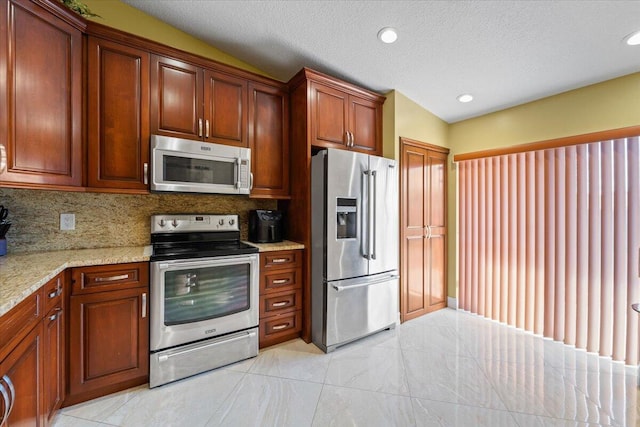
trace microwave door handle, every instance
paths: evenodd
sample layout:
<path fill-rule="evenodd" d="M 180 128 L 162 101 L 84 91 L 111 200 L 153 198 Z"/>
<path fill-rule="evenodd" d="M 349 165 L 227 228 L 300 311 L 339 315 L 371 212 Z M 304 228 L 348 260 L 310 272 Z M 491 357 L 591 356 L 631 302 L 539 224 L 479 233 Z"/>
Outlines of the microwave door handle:
<path fill-rule="evenodd" d="M 236 189 L 240 189 L 241 187 L 241 178 L 240 174 L 241 164 L 241 160 L 238 156 L 238 158 L 236 158 L 236 166 L 235 170 L 236 174 L 236 182 L 235 187 Z"/>

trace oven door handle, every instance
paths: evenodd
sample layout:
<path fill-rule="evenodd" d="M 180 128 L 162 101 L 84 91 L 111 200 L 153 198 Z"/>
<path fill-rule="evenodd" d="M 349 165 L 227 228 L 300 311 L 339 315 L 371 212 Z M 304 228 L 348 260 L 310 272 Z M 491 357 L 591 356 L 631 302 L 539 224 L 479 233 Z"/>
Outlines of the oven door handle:
<path fill-rule="evenodd" d="M 199 351 L 207 348 L 211 348 L 223 344 L 229 344 L 229 343 L 249 338 L 256 334 L 255 332 L 247 332 L 245 334 L 228 339 L 222 339 L 218 341 L 205 345 L 197 346 L 183 350 L 179 350 L 168 354 L 158 355 L 158 362 L 164 362 L 168 360 L 173 357 L 181 356 L 195 351 Z"/>
<path fill-rule="evenodd" d="M 166 270 L 170 268 L 182 269 L 189 268 L 209 267 L 231 265 L 235 265 L 245 263 L 252 263 L 257 258 L 255 253 L 251 255 L 230 256 L 211 258 L 201 258 L 193 260 L 178 260 L 167 262 L 158 262 L 156 267 L 160 270 Z"/>

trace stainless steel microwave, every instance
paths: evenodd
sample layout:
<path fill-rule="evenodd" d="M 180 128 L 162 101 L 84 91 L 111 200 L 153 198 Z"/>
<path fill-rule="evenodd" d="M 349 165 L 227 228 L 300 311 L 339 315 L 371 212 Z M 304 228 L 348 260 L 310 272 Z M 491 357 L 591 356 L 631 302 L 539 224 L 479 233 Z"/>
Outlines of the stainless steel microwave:
<path fill-rule="evenodd" d="M 251 153 L 249 148 L 229 146 L 157 135 L 151 135 L 151 180 L 150 187 L 151 191 L 165 192 L 188 192 L 218 194 L 249 194 L 252 186 L 251 163 Z"/>

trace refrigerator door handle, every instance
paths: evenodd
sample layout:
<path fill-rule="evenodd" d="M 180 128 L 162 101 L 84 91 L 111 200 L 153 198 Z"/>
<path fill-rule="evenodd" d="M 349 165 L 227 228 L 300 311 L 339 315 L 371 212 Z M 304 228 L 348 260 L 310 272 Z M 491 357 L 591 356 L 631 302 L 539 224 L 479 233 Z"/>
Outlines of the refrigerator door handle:
<path fill-rule="evenodd" d="M 372 219 L 372 225 L 370 229 L 370 241 L 372 242 L 371 259 L 376 260 L 376 248 L 377 218 L 377 174 L 375 170 L 371 171 L 372 189 L 372 196 L 370 196 L 371 203 L 372 209 L 370 214 Z"/>
<path fill-rule="evenodd" d="M 370 286 L 391 281 L 392 280 L 399 279 L 399 275 L 390 275 L 385 277 L 384 277 L 377 280 L 366 282 L 360 284 L 347 286 L 331 285 L 333 289 L 339 292 L 347 290 Z"/>
<path fill-rule="evenodd" d="M 366 218 L 363 213 L 363 217 L 362 224 L 363 230 L 361 234 L 362 236 L 362 240 L 361 244 L 363 248 L 363 257 L 368 260 L 371 259 L 370 254 L 370 219 L 371 211 L 370 213 L 371 205 L 371 187 L 369 177 L 369 170 L 362 171 L 363 177 L 363 181 L 367 187 L 366 192 L 368 196 L 368 200 L 367 201 L 368 205 L 366 211 Z M 364 229 L 365 223 L 367 228 L 366 233 Z M 366 235 L 366 241 L 364 240 Z"/>

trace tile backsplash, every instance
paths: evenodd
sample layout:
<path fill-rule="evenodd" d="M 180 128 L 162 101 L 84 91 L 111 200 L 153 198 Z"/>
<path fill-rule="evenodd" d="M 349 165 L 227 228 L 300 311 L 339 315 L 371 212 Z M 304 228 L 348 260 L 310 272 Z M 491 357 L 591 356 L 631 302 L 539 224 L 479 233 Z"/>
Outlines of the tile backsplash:
<path fill-rule="evenodd" d="M 9 253 L 88 248 L 146 245 L 150 244 L 150 215 L 157 214 L 188 213 L 215 214 L 240 214 L 241 238 L 246 241 L 248 230 L 248 211 L 254 209 L 277 209 L 277 201 L 252 199 L 245 196 L 170 194 L 128 195 L 120 194 L 72 192 L 0 188 L 0 204 L 9 209 L 8 219 L 13 224 L 6 236 Z M 60 213 L 75 213 L 75 230 L 67 231 L 60 231 Z"/>

